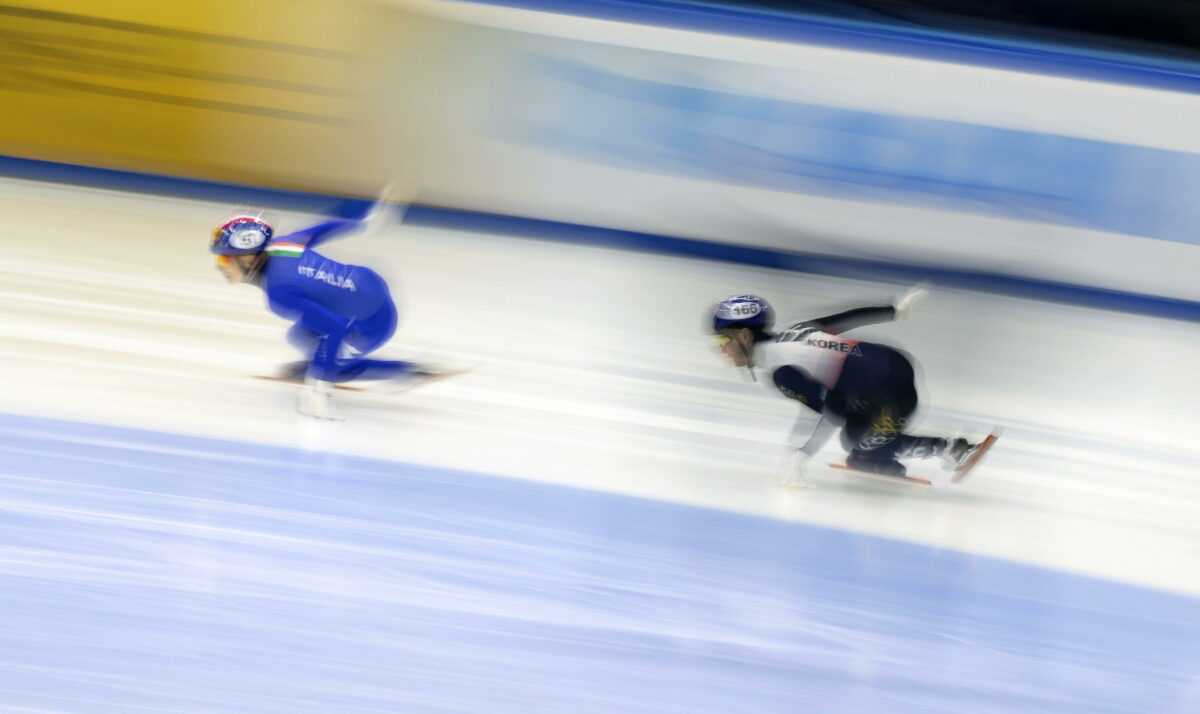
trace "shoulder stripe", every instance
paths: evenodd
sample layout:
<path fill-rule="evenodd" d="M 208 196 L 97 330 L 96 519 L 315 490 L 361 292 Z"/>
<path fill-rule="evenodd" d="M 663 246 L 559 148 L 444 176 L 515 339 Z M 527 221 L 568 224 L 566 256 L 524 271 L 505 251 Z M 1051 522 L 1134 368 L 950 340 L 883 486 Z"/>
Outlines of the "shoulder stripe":
<path fill-rule="evenodd" d="M 810 334 L 817 331 L 813 326 L 806 322 L 802 322 L 793 325 L 777 335 L 775 339 L 776 342 L 792 342 L 801 340 Z"/>
<path fill-rule="evenodd" d="M 305 245 L 300 243 L 277 240 L 268 244 L 266 248 L 266 252 L 269 257 L 299 257 L 303 255 L 306 249 Z"/>

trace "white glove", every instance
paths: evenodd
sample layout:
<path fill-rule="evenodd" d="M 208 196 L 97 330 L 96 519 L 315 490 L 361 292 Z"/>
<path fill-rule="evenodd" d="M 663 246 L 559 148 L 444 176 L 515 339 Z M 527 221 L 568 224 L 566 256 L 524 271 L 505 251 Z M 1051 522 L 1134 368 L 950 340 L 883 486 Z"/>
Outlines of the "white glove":
<path fill-rule="evenodd" d="M 915 307 L 926 299 L 930 292 L 926 283 L 915 286 L 895 302 L 894 307 L 897 320 L 904 320 L 909 318 Z"/>
<path fill-rule="evenodd" d="M 333 386 L 331 382 L 316 380 L 308 380 L 300 393 L 297 405 L 297 411 L 301 414 L 315 418 L 336 421 L 344 420 L 340 413 L 333 395 Z"/>
<path fill-rule="evenodd" d="M 367 236 L 373 235 L 382 230 L 393 222 L 394 209 L 391 204 L 382 201 L 378 201 L 372 206 L 367 215 L 363 217 L 360 224 L 363 234 Z"/>
<path fill-rule="evenodd" d="M 782 488 L 787 488 L 799 490 L 808 490 L 816 488 L 807 478 L 807 465 L 810 457 L 803 451 L 796 449 L 792 449 L 785 456 L 780 469 L 777 485 Z"/>

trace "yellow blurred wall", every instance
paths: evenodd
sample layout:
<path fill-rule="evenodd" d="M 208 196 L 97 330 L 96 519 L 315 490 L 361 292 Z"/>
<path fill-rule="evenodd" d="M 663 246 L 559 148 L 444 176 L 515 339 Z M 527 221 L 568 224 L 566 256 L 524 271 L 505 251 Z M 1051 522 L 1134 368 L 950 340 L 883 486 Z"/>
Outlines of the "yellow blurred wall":
<path fill-rule="evenodd" d="M 389 142 L 388 131 L 398 131 L 371 100 L 371 87 L 385 70 L 372 51 L 403 30 L 406 15 L 397 8 L 358 0 L 105 0 L 39 0 L 36 5 L 0 4 L 0 155 L 305 190 L 355 192 L 391 172 L 379 164 L 380 142 Z"/>

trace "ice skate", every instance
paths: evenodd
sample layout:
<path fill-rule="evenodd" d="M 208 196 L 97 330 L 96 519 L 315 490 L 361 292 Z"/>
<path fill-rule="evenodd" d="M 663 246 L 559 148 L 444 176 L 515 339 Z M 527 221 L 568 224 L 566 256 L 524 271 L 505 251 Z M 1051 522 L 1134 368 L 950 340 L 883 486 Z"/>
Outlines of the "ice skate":
<path fill-rule="evenodd" d="M 392 381 L 395 386 L 394 393 L 403 393 L 468 372 L 470 368 L 454 368 L 441 365 L 423 363 L 414 365 L 413 369 L 408 370 Z"/>
<path fill-rule="evenodd" d="M 861 478 L 868 478 L 883 483 L 895 483 L 915 487 L 921 490 L 926 490 L 933 484 L 930 480 L 912 476 L 896 474 L 885 474 L 875 470 L 861 470 L 844 463 L 833 462 L 829 464 L 831 468 L 854 475 Z"/>
<path fill-rule="evenodd" d="M 847 457 L 846 463 L 830 463 L 831 468 L 843 470 L 862 476 L 868 476 L 884 482 L 890 482 L 903 483 L 925 489 L 931 485 L 931 481 L 924 479 L 907 475 L 907 469 L 897 461 L 876 461 L 857 457 L 852 454 Z"/>
<path fill-rule="evenodd" d="M 282 365 L 275 375 L 253 375 L 258 379 L 300 385 L 305 384 L 308 369 L 310 365 L 309 361 L 300 360 Z M 349 391 L 362 391 L 363 388 L 346 383 L 336 383 L 333 388 L 340 390 Z"/>
<path fill-rule="evenodd" d="M 330 382 L 316 381 L 310 381 L 303 389 L 299 395 L 296 408 L 300 414 L 318 419 L 332 421 L 343 421 L 344 417 L 341 414 L 333 395 L 333 386 Z"/>
<path fill-rule="evenodd" d="M 958 464 L 953 467 L 952 483 L 958 483 L 967 477 L 998 438 L 999 432 L 988 435 L 980 444 L 972 444 L 963 438 L 956 439 L 947 449 L 947 453 L 943 455 L 943 463 Z"/>
<path fill-rule="evenodd" d="M 977 443 L 973 444 L 964 438 L 956 438 L 948 443 L 945 450 L 941 455 L 941 464 L 943 469 L 947 471 L 957 471 L 963 467 L 981 445 Z"/>
<path fill-rule="evenodd" d="M 276 376 L 278 380 L 283 381 L 291 382 L 299 384 L 304 382 L 310 362 L 304 360 L 284 364 L 279 370 Z"/>

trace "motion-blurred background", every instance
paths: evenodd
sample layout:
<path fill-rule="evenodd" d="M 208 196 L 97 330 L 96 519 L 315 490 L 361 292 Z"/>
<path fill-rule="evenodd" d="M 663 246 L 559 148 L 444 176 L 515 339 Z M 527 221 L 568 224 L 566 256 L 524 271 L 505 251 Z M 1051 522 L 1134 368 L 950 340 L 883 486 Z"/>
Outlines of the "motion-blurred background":
<path fill-rule="evenodd" d="M 0 4 L 0 226 L 7 284 L 0 292 L 0 452 L 0 712 L 1188 712 L 1200 709 L 1200 520 L 1195 405 L 1200 397 L 1200 245 L 1200 12 L 1194 2 L 833 2 L 205 0 L 44 0 Z M 772 478 L 796 408 L 723 366 L 700 328 L 705 307 L 725 293 L 763 293 L 787 321 L 887 301 L 920 280 L 935 286 L 918 318 L 862 333 L 911 351 L 923 367 L 921 425 L 948 433 L 1006 430 L 976 478 L 921 493 L 817 470 L 815 492 L 781 492 Z M 284 231 L 326 214 L 356 216 L 389 180 L 409 207 L 388 234 L 329 247 L 330 255 L 375 265 L 392 280 L 404 314 L 395 349 L 469 361 L 475 371 L 411 395 L 345 394 L 345 425 L 314 424 L 293 414 L 291 387 L 251 380 L 294 357 L 254 288 L 224 286 L 204 249 L 210 230 L 232 204 L 257 204 L 280 214 Z"/>
<path fill-rule="evenodd" d="M 1105 3 L 1072 13 L 1060 3 L 829 3 L 763 6 L 686 3 L 525 3 L 531 9 L 457 3 L 267 2 L 183 6 L 119 1 L 78 8 L 70 2 L 3 7 L 6 108 L 0 137 L 9 173 L 117 184 L 134 178 L 63 169 L 49 162 L 211 182 L 214 186 L 145 179 L 138 188 L 235 197 L 228 184 L 316 195 L 277 194 L 263 200 L 330 211 L 325 196 L 372 196 L 385 181 L 401 177 L 413 201 L 430 206 L 786 251 L 1013 277 L 1194 301 L 1196 202 L 1189 200 L 1197 180 L 1194 77 L 1186 61 L 1190 5 L 1176 3 L 1148 13 L 1130 4 Z M 443 214 L 425 220 L 467 221 Z"/>

